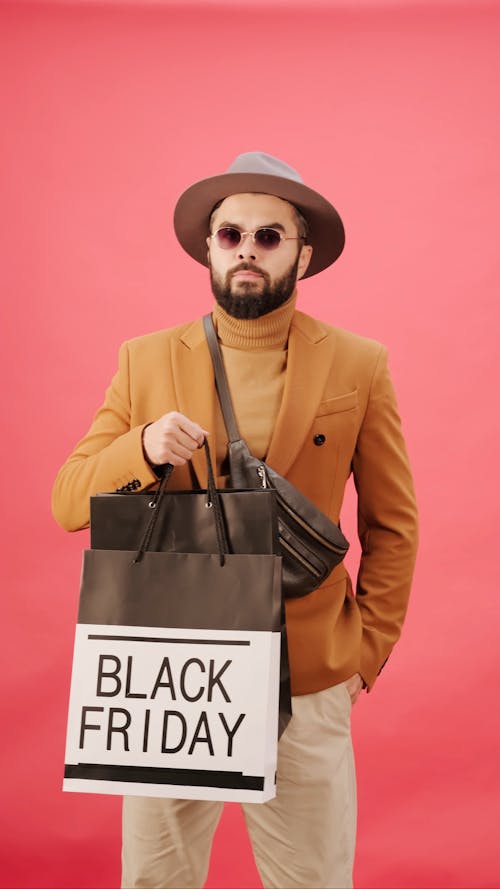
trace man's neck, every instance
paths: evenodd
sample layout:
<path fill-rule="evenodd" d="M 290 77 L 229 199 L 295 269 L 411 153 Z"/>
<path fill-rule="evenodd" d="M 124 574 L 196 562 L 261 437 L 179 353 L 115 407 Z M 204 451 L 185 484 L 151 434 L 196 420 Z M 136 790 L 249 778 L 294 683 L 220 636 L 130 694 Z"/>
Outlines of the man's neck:
<path fill-rule="evenodd" d="M 295 310 L 297 294 L 296 289 L 288 301 L 273 311 L 256 319 L 242 319 L 231 317 L 217 302 L 213 310 L 213 318 L 219 339 L 223 345 L 234 348 L 251 350 L 280 349 L 286 348 L 291 321 Z"/>

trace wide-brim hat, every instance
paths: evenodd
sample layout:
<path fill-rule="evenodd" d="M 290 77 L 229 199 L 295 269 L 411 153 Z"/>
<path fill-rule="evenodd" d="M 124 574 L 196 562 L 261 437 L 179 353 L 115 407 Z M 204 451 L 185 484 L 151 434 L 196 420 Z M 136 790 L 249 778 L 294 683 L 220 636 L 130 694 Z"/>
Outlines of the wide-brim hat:
<path fill-rule="evenodd" d="M 305 218 L 309 228 L 307 241 L 313 248 L 311 260 L 304 277 L 310 277 L 331 265 L 341 254 L 346 239 L 342 220 L 334 207 L 322 195 L 305 185 L 301 177 L 292 167 L 280 160 L 262 152 L 248 152 L 238 156 L 225 173 L 198 181 L 183 192 L 177 202 L 174 213 L 174 228 L 180 244 L 189 255 L 204 266 L 208 266 L 206 239 L 209 232 L 209 221 L 214 205 L 232 194 L 247 193 L 262 193 L 274 195 L 293 204 Z"/>

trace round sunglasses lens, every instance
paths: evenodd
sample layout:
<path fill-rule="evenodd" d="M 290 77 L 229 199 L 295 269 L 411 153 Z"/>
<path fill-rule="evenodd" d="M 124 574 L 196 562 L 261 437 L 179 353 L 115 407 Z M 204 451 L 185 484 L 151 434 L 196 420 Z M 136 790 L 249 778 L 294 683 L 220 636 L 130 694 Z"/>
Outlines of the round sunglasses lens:
<path fill-rule="evenodd" d="M 216 233 L 217 241 L 220 247 L 224 249 L 230 249 L 236 247 L 239 243 L 241 239 L 240 233 L 237 229 L 229 227 L 220 228 Z"/>
<path fill-rule="evenodd" d="M 279 246 L 281 239 L 279 232 L 271 228 L 261 228 L 255 232 L 255 240 L 259 247 L 269 250 L 275 249 Z"/>

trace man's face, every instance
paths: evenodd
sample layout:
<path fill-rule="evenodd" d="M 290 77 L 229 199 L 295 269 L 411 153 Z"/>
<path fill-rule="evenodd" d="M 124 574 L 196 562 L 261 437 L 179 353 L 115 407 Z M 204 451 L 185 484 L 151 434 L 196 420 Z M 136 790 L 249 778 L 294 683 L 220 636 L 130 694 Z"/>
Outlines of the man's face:
<path fill-rule="evenodd" d="M 244 193 L 232 195 L 225 199 L 213 214 L 211 229 L 212 236 L 219 228 L 228 226 L 243 232 L 252 232 L 265 227 L 277 229 L 287 240 L 283 240 L 275 250 L 269 250 L 255 243 L 251 235 L 246 235 L 236 246 L 229 249 L 222 248 L 214 237 L 207 237 L 208 255 L 212 288 L 216 301 L 232 316 L 240 318 L 256 318 L 266 314 L 288 300 L 294 291 L 297 279 L 302 277 L 308 266 L 313 248 L 297 238 L 299 234 L 295 211 L 291 204 L 275 196 L 263 194 Z"/>

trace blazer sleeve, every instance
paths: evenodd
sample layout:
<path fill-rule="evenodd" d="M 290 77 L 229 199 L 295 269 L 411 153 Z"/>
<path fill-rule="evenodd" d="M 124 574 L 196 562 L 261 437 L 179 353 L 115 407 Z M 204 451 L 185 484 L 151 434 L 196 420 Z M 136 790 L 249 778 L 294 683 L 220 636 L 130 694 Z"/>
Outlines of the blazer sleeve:
<path fill-rule="evenodd" d="M 128 485 L 139 491 L 156 482 L 157 478 L 145 458 L 142 447 L 142 434 L 145 424 L 131 428 L 130 422 L 131 412 L 130 393 L 129 346 L 125 343 L 120 347 L 118 369 L 106 393 L 104 403 L 95 416 L 88 432 L 77 445 L 58 473 L 52 490 L 52 509 L 55 519 L 65 530 L 74 531 L 86 527 L 89 523 L 90 497 L 98 493 L 114 491 Z"/>
<path fill-rule="evenodd" d="M 360 430 L 352 463 L 353 475 L 358 497 L 358 530 L 362 551 L 357 581 L 357 603 L 361 611 L 363 631 L 361 647 L 360 673 L 370 689 L 400 635 L 407 608 L 418 544 L 417 509 L 413 483 L 394 392 L 387 365 L 387 349 L 381 347 L 373 375 L 364 418 Z"/>

